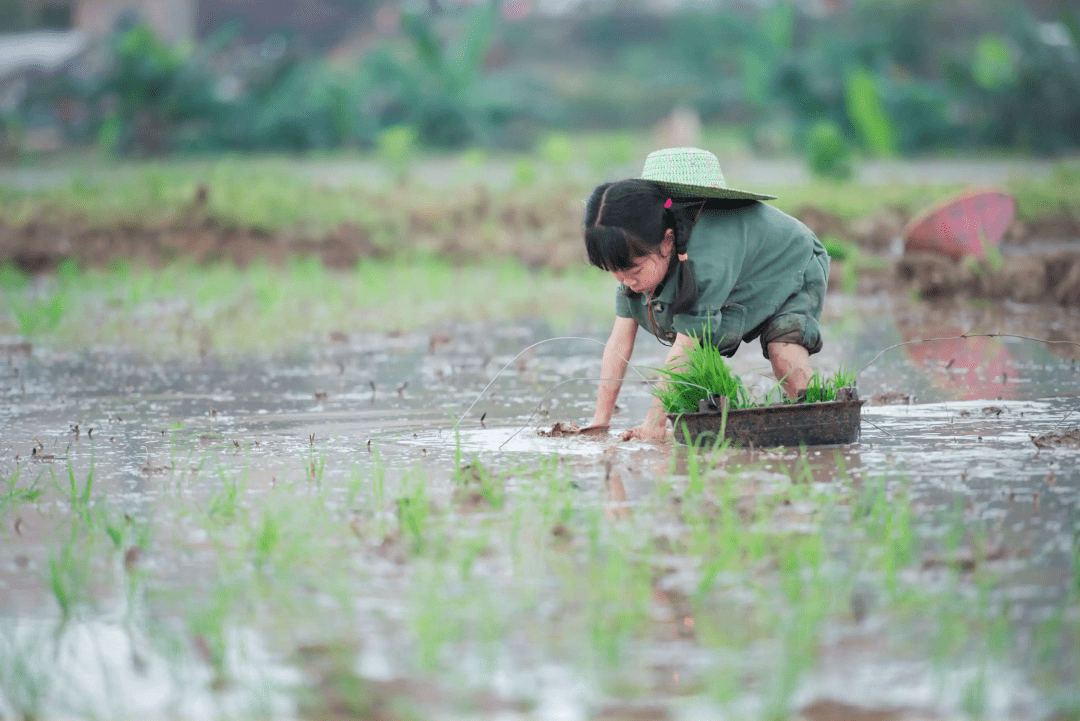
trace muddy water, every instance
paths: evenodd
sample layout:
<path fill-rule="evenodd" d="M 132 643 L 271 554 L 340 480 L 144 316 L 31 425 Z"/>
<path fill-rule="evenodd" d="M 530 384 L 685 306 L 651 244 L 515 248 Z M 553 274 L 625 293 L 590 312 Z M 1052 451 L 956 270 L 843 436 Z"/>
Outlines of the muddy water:
<path fill-rule="evenodd" d="M 215 502 L 216 477 L 243 472 L 247 496 L 256 499 L 291 479 L 308 478 L 326 489 L 327 504 L 342 506 L 350 477 L 374 472 L 377 457 L 395 489 L 419 473 L 428 478 L 433 502 L 450 504 L 455 457 L 478 458 L 493 471 L 558 463 L 573 477 L 579 506 L 602 508 L 608 521 L 647 513 L 662 478 L 687 474 L 686 457 L 668 445 L 538 437 L 535 430 L 559 420 L 589 420 L 604 329 L 587 329 L 583 339 L 546 342 L 518 356 L 521 350 L 552 335 L 545 327 L 525 325 L 492 329 L 467 325 L 399 336 L 355 337 L 279 357 L 190 359 L 156 363 L 109 348 L 66 353 L 9 344 L 0 371 L 0 463 L 5 481 L 18 470 L 23 488 L 35 477 L 47 491 L 40 500 L 6 514 L 0 551 L 0 661 L 52 637 L 60 613 L 49 582 L 50 561 L 68 522 L 68 462 L 83 482 L 92 459 L 95 508 L 137 519 L 153 518 L 159 528 L 151 563 L 161 591 L 199 588 L 211 563 L 213 541 L 190 523 L 190 509 Z M 1022 659 L 1038 628 L 1075 589 L 1074 547 L 1080 504 L 1080 449 L 1039 450 L 1031 437 L 1080 426 L 1080 348 L 997 337 L 903 345 L 880 356 L 858 376 L 859 391 L 880 401 L 864 408 L 863 441 L 849 447 L 792 452 L 729 451 L 723 465 L 749 475 L 764 489 L 805 472 L 815 487 L 843 492 L 887 479 L 909 498 L 926 537 L 947 536 L 955 513 L 985 535 L 961 540 L 959 552 L 929 544 L 915 573 L 928 588 L 956 584 L 976 602 L 979 590 L 964 568 L 986 565 L 994 575 L 992 602 L 1004 605 L 1021 641 L 1015 662 L 958 663 L 947 669 L 883 649 L 881 640 L 899 633 L 870 617 L 856 629 L 827 625 L 817 662 L 800 679 L 791 702 L 808 713 L 821 701 L 877 709 L 908 709 L 911 717 L 964 714 L 966 690 L 976 681 L 988 690 L 985 711 L 998 717 L 1033 718 L 1060 709 Z M 116 598 L 68 629 L 36 682 L 46 712 L 86 715 L 178 714 L 183 717 L 292 715 L 300 674 L 276 635 L 241 627 L 226 634 L 237 682 L 221 691 L 199 655 L 175 661 L 142 650 L 138 638 L 123 631 L 131 599 Z M 455 674 L 500 699 L 475 714 L 493 718 L 585 718 L 610 706 L 618 719 L 652 703 L 667 717 L 713 718 L 711 695 L 680 687 L 678 678 L 703 676 L 716 660 L 681 636 L 639 648 L 642 664 L 667 678 L 621 717 L 612 691 L 556 657 L 535 650 L 515 635 L 495 650 L 497 671 L 463 658 Z M 861 368 L 893 343 L 979 333 L 1007 333 L 1080 342 L 1080 313 L 1055 308 L 964 306 L 933 307 L 886 299 L 839 300 L 827 307 L 825 351 L 815 359 L 820 369 Z M 364 566 L 347 634 L 363 639 L 353 664 L 358 674 L 377 684 L 406 684 L 416 677 L 400 609 L 415 577 L 377 558 Z M 648 384 L 634 379 L 625 385 L 615 431 L 637 424 L 649 404 Z M 663 615 L 666 599 L 693 593 L 693 581 L 682 558 L 656 583 L 655 604 Z M 768 391 L 767 366 L 755 345 L 740 351 L 733 364 L 749 383 Z M 733 718 L 756 715 L 768 705 L 759 696 L 736 694 L 726 707 Z M 641 335 L 634 361 L 645 369 L 661 365 L 665 349 Z M 1044 673 L 1078 673 L 1074 648 L 1058 652 Z M 296 636 L 318 635 L 318 620 L 294 620 Z M 10 696 L 15 674 L 7 662 L 0 689 Z M 547 613 L 542 604 L 515 617 L 526 623 Z M 795 507 L 784 524 L 812 528 Z M 510 496 L 531 491 L 524 479 L 506 488 Z M 170 550 L 167 538 L 184 538 L 187 551 Z M 177 477 L 211 479 L 185 485 Z M 166 601 L 161 615 L 178 612 Z"/>

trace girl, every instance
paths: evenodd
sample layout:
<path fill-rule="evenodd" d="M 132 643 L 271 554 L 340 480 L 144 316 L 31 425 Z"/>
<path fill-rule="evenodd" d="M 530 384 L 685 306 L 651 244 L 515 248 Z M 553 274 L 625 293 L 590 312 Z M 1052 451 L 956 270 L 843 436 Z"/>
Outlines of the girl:
<path fill-rule="evenodd" d="M 594 418 L 582 431 L 607 430 L 640 325 L 670 347 L 666 364 L 679 367 L 697 338 L 708 338 L 729 358 L 742 342 L 760 338 L 762 350 L 788 395 L 794 399 L 804 390 L 812 374 L 808 356 L 822 349 L 819 320 L 829 273 L 829 258 L 823 246 L 804 224 L 762 201 L 776 197 L 727 188 L 715 154 L 695 148 L 673 148 L 650 153 L 641 178 L 603 184 L 595 189 L 586 206 L 585 243 L 590 263 L 613 274 L 618 282 L 615 325 L 603 352 L 601 382 Z M 661 440 L 667 436 L 666 413 L 656 398 L 643 424 L 622 434 L 622 439 Z"/>

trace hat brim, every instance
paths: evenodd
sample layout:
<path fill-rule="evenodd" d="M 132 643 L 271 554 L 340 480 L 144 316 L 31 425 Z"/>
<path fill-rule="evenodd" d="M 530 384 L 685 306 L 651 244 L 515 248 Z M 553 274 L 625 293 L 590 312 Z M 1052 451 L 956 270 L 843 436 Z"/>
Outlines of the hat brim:
<path fill-rule="evenodd" d="M 676 194 L 696 197 L 726 199 L 771 200 L 777 199 L 777 196 L 757 193 L 730 188 L 723 188 L 679 183 L 642 178 L 655 183 L 664 189 Z"/>

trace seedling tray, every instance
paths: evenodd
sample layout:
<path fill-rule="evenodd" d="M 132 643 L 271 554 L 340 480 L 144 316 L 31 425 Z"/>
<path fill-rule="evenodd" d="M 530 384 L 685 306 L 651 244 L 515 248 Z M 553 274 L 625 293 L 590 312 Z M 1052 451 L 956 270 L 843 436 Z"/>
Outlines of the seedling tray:
<path fill-rule="evenodd" d="M 855 443 L 860 439 L 861 409 L 864 401 L 856 399 L 830 402 L 787 404 L 745 409 L 728 410 L 725 425 L 722 411 L 712 411 L 667 415 L 673 422 L 676 441 L 686 444 L 714 444 L 723 424 L 725 440 L 744 447 L 796 447 L 802 445 L 835 445 Z"/>

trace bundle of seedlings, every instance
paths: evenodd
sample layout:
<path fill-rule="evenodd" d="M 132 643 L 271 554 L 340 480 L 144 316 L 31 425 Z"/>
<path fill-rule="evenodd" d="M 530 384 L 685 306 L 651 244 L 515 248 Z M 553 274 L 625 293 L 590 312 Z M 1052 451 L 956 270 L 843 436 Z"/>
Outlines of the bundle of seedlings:
<path fill-rule="evenodd" d="M 852 370 L 845 370 L 842 365 L 830 378 L 824 378 L 815 372 L 809 381 L 804 395 L 799 401 L 808 403 L 827 402 L 849 399 L 841 391 L 854 389 L 856 381 L 856 372 Z"/>
<path fill-rule="evenodd" d="M 753 398 L 740 377 L 732 372 L 725 359 L 706 333 L 688 352 L 684 361 L 677 365 L 671 365 L 659 370 L 664 379 L 655 392 L 668 414 L 695 413 L 702 409 L 702 400 L 711 408 L 723 397 L 728 398 L 728 408 L 733 410 L 769 406 L 775 394 L 784 403 L 810 403 L 829 402 L 854 397 L 853 393 L 840 393 L 846 389 L 854 389 L 856 372 L 846 370 L 842 367 L 829 378 L 815 372 L 809 381 L 805 393 L 795 400 L 785 398 L 779 380 L 771 391 L 762 398 Z"/>
<path fill-rule="evenodd" d="M 670 365 L 658 370 L 665 380 L 654 391 L 663 404 L 667 413 L 693 413 L 698 411 L 700 402 L 717 395 L 727 397 L 731 409 L 749 407 L 754 404 L 741 378 L 732 371 L 707 332 L 702 338 L 695 338 L 696 344 L 688 352 L 684 361 L 678 365 Z"/>

